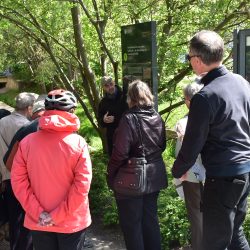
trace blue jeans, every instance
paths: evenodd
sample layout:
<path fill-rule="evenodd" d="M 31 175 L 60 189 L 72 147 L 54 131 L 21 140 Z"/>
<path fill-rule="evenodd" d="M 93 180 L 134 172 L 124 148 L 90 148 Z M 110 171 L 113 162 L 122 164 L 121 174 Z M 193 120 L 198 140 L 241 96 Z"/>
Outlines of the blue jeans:
<path fill-rule="evenodd" d="M 232 177 L 207 177 L 204 188 L 203 205 L 203 250 L 250 250 L 249 246 L 244 234 L 242 226 L 247 212 L 247 197 L 250 191 L 249 180 L 249 173 Z"/>
<path fill-rule="evenodd" d="M 119 220 L 123 233 L 127 250 L 161 250 L 161 243 L 160 230 L 158 221 L 157 210 L 157 201 L 159 192 L 153 192 L 155 193 L 148 194 L 138 197 L 134 197 L 123 199 L 116 199 L 118 210 L 119 216 Z"/>
<path fill-rule="evenodd" d="M 38 231 L 32 231 L 32 235 L 34 247 L 35 250 L 82 250 L 84 249 L 84 245 L 85 235 L 86 229 L 73 233 L 58 233 L 54 232 Z"/>

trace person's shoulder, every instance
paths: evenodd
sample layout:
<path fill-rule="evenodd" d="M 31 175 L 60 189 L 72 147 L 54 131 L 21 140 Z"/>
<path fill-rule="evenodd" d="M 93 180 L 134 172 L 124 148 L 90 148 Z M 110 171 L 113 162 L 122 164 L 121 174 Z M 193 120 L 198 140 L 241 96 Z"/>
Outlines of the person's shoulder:
<path fill-rule="evenodd" d="M 26 124 L 17 131 L 15 136 L 18 141 L 20 141 L 25 137 L 30 134 L 36 132 L 38 128 L 38 120 L 33 120 L 35 121 L 32 121 L 27 124 Z"/>
<path fill-rule="evenodd" d="M 132 119 L 135 114 L 131 109 L 126 110 L 123 114 L 122 117 L 125 117 L 123 118 L 130 120 L 128 119 Z"/>
<path fill-rule="evenodd" d="M 110 102 L 110 101 L 105 94 L 101 99 L 99 103 L 99 107 L 105 107 L 107 105 L 111 105 L 109 104 Z"/>
<path fill-rule="evenodd" d="M 120 126 L 124 126 L 124 124 L 130 124 L 131 121 L 133 117 L 132 113 L 128 110 L 123 113 L 119 122 L 119 126 L 122 127 Z"/>
<path fill-rule="evenodd" d="M 240 75 L 235 73 L 230 73 L 234 76 L 235 80 L 236 78 L 238 82 L 239 80 L 239 82 L 244 84 L 249 88 L 250 88 L 250 84 L 244 77 Z"/>
<path fill-rule="evenodd" d="M 73 143 L 74 142 L 82 144 L 87 144 L 87 143 L 84 137 L 83 137 L 79 134 L 76 132 L 71 132 L 73 133 L 69 133 L 68 136 L 69 137 L 71 142 Z"/>
<path fill-rule="evenodd" d="M 33 139 L 35 135 L 33 134 L 35 133 L 31 133 L 25 134 L 23 133 L 23 129 L 18 135 L 16 133 L 15 137 L 16 141 L 18 141 L 21 143 L 19 144 L 23 146 L 25 145 L 36 144 L 36 139 L 37 138 Z"/>
<path fill-rule="evenodd" d="M 3 123 L 6 121 L 10 120 L 13 116 L 12 112 L 11 114 L 4 117 L 0 119 L 0 122 Z"/>

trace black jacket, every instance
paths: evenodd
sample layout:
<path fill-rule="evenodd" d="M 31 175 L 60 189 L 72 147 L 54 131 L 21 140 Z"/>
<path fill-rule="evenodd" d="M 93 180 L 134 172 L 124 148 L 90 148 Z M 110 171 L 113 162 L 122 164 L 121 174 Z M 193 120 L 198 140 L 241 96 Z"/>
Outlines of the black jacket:
<path fill-rule="evenodd" d="M 119 168 L 123 166 L 127 162 L 130 157 L 142 157 L 142 150 L 135 119 L 131 113 L 136 114 L 140 123 L 142 137 L 144 150 L 148 164 L 147 170 L 148 186 L 147 193 L 155 192 L 166 187 L 167 183 L 166 168 L 162 158 L 162 153 L 166 147 L 166 142 L 165 125 L 159 114 L 151 107 L 139 108 L 136 107 L 131 109 L 122 116 L 120 123 L 115 133 L 113 151 L 108 166 L 108 174 L 107 178 L 109 187 L 112 189 L 115 176 Z"/>
<path fill-rule="evenodd" d="M 126 102 L 124 99 L 123 94 L 120 87 L 116 85 L 117 90 L 117 94 L 115 98 L 113 99 L 110 98 L 106 95 L 103 97 L 99 104 L 98 111 L 98 119 L 99 123 L 102 127 L 106 127 L 108 129 L 116 128 L 118 125 L 122 115 L 126 109 L 127 107 Z M 103 122 L 103 118 L 104 116 L 108 111 L 110 116 L 111 115 L 115 117 L 115 119 L 113 123 L 105 123 Z"/>
<path fill-rule="evenodd" d="M 99 104 L 98 111 L 98 121 L 101 127 L 103 127 L 107 129 L 106 133 L 109 151 L 110 156 L 112 151 L 113 138 L 114 132 L 118 125 L 122 115 L 127 108 L 126 100 L 125 100 L 122 92 L 119 86 L 116 85 L 117 91 L 118 91 L 116 97 L 113 99 L 109 98 L 106 94 L 102 99 Z M 103 120 L 104 115 L 108 112 L 110 113 L 108 114 L 114 116 L 115 119 L 113 123 L 104 123 Z"/>
<path fill-rule="evenodd" d="M 181 177 L 194 163 L 199 153 L 201 152 L 202 162 L 206 169 L 207 176 L 234 176 L 250 172 L 250 129 L 249 125 L 250 119 L 250 87 L 248 82 L 241 76 L 230 72 L 223 66 L 209 72 L 201 81 L 204 85 L 201 91 L 192 98 L 186 131 L 181 149 L 175 162 L 172 170 L 173 176 L 177 178 Z"/>

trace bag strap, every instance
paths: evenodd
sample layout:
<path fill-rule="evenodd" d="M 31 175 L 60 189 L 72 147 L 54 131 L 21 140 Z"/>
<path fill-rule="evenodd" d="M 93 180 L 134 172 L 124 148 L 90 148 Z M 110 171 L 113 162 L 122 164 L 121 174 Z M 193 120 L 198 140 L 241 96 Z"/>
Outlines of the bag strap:
<path fill-rule="evenodd" d="M 144 158 L 145 157 L 145 153 L 143 145 L 142 135 L 140 127 L 141 127 L 139 120 L 136 114 L 132 113 L 132 114 L 136 121 L 136 125 L 138 132 L 140 144 L 142 148 L 142 152 Z"/>

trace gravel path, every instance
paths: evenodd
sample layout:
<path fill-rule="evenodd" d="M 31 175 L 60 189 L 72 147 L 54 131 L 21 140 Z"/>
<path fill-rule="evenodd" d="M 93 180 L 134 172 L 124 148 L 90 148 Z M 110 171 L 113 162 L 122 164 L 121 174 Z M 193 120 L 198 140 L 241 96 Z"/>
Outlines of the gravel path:
<path fill-rule="evenodd" d="M 87 238 L 86 236 L 87 241 L 89 240 L 93 243 L 94 247 L 87 249 L 100 250 L 125 250 L 124 240 L 121 232 L 119 226 L 104 226 L 99 218 L 96 218 L 92 216 L 93 222 L 91 226 L 89 228 L 87 232 Z"/>

